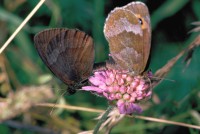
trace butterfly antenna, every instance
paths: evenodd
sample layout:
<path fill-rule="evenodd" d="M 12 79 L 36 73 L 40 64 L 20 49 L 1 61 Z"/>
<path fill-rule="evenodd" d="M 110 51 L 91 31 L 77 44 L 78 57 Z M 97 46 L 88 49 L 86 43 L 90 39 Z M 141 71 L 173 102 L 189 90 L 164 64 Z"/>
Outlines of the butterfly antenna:
<path fill-rule="evenodd" d="M 56 102 L 52 108 L 50 114 L 51 117 L 55 108 L 56 104 L 58 104 L 58 100 L 59 101 L 61 97 L 63 97 L 66 92 L 66 89 L 61 95 L 56 101 Z M 58 89 L 57 92 L 59 91 Z"/>
<path fill-rule="evenodd" d="M 175 82 L 175 80 L 170 79 L 166 78 L 162 77 L 164 78 L 151 76 L 150 78 L 152 78 L 156 80 L 165 80 L 173 82 Z"/>

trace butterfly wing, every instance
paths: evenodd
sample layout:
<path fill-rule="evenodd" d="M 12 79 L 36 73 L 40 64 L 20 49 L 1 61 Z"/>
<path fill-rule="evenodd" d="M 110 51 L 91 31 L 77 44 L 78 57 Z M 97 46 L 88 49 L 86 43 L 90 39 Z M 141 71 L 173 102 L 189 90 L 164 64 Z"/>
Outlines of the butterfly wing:
<path fill-rule="evenodd" d="M 93 39 L 89 36 L 85 34 L 85 33 L 78 30 L 72 29 L 65 29 L 60 28 L 56 29 L 49 29 L 41 32 L 37 34 L 34 38 L 35 45 L 38 52 L 43 61 L 54 74 L 64 82 L 69 85 L 73 84 L 80 81 L 88 78 L 92 71 L 94 60 L 94 46 Z"/>
<path fill-rule="evenodd" d="M 111 12 L 107 18 L 104 27 L 104 32 L 105 36 L 109 43 L 110 50 L 110 54 L 117 65 L 121 69 L 129 70 L 130 71 L 136 73 L 134 74 L 139 74 L 143 72 L 145 68 L 149 56 L 150 48 L 151 37 L 150 20 L 148 10 L 148 9 L 143 3 L 139 2 L 133 2 L 121 8 L 116 8 L 112 11 Z"/>

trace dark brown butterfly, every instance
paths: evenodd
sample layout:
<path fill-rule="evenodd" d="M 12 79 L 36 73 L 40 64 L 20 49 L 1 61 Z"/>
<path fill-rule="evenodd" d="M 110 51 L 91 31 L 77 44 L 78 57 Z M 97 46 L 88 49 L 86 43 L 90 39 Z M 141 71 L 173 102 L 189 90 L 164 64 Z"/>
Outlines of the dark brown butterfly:
<path fill-rule="evenodd" d="M 89 77 L 91 73 L 93 68 L 94 58 L 94 43 L 92 38 L 84 33 L 84 32 L 74 29 L 55 28 L 57 29 L 48 29 L 38 33 L 34 38 L 35 46 L 40 56 L 43 61 L 54 74 L 61 80 L 68 85 L 68 89 L 69 93 L 72 93 L 77 89 L 84 85 L 85 80 Z"/>
<path fill-rule="evenodd" d="M 105 36 L 109 43 L 111 60 L 112 58 L 115 63 L 116 63 L 113 67 L 120 69 L 127 70 L 131 72 L 135 75 L 141 74 L 144 70 L 146 66 L 150 51 L 151 41 L 151 35 L 150 18 L 147 6 L 143 3 L 139 2 L 132 2 L 127 5 L 119 8 L 119 7 L 115 8 L 108 16 L 105 23 L 104 28 L 104 32 Z"/>

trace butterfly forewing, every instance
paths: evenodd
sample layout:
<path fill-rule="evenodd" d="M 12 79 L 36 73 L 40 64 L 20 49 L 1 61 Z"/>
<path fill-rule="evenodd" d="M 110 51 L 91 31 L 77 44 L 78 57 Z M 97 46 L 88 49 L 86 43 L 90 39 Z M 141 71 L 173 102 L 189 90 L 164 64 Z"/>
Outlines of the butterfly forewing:
<path fill-rule="evenodd" d="M 40 32 L 34 38 L 35 45 L 38 52 L 40 56 L 44 62 L 54 74 L 64 82 L 69 85 L 72 85 L 83 80 L 88 78 L 92 71 L 94 59 L 94 46 L 93 39 L 89 36 L 85 34 L 85 33 L 78 30 L 70 29 L 51 29 Z"/>
<path fill-rule="evenodd" d="M 143 24 L 142 23 L 143 37 L 142 41 L 144 45 L 143 44 L 144 48 L 143 46 L 144 53 L 143 58 L 144 56 L 143 65 L 145 66 L 147 62 L 149 56 L 151 44 L 151 26 L 150 17 L 149 13 L 148 8 L 144 3 L 138 2 L 134 2 L 136 3 L 131 3 L 126 6 L 123 7 L 128 10 L 129 10 L 136 15 L 138 19 L 142 19 L 140 20 Z"/>
<path fill-rule="evenodd" d="M 150 26 L 150 20 L 148 10 L 146 6 L 142 3 L 138 2 L 133 2 L 121 8 L 115 8 L 108 16 L 105 23 L 104 28 L 104 32 L 105 36 L 109 43 L 110 51 L 111 55 L 113 59 L 120 68 L 121 69 L 129 70 L 130 71 L 136 73 L 134 74 L 139 74 L 144 71 L 148 59 L 150 48 L 151 33 Z"/>

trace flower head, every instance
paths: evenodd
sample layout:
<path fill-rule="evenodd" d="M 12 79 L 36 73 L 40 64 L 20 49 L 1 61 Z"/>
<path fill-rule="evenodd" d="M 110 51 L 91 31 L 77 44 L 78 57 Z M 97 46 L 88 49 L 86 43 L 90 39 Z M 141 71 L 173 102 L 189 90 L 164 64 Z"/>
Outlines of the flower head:
<path fill-rule="evenodd" d="M 94 73 L 94 75 L 89 78 L 89 82 L 91 83 L 91 86 L 86 86 L 82 87 L 82 90 L 89 91 L 90 91 L 100 96 L 102 96 L 106 98 L 110 101 L 112 101 L 116 102 L 116 106 L 118 107 L 120 113 L 123 114 L 141 113 L 142 111 L 141 107 L 136 104 L 140 101 L 150 97 L 152 93 L 150 89 L 149 79 L 147 81 L 144 77 L 140 76 L 134 76 L 126 71 L 122 70 L 108 69 L 106 70 L 101 70 Z"/>

